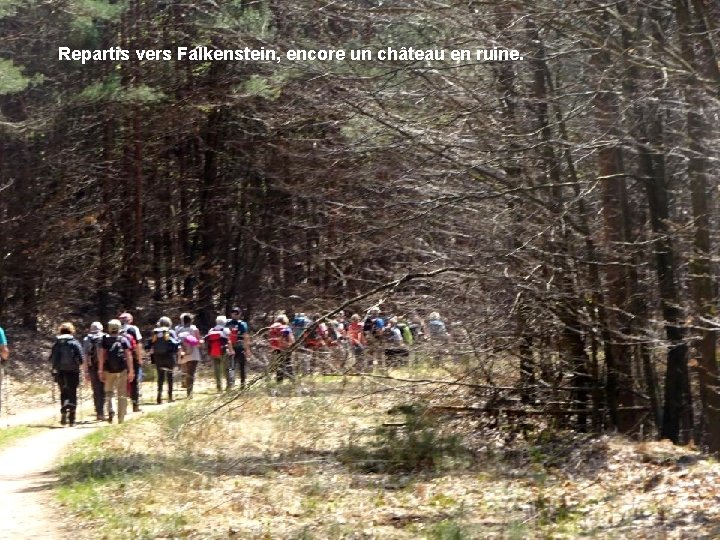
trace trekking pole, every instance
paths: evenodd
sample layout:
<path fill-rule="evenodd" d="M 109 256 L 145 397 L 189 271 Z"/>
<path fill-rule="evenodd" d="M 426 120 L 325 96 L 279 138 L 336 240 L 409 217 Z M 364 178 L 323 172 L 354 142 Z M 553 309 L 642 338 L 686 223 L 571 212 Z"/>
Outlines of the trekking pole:
<path fill-rule="evenodd" d="M 82 423 L 83 419 L 82 411 L 83 401 L 83 390 L 84 382 L 82 373 L 81 372 L 79 382 L 79 396 L 77 405 L 78 423 Z"/>

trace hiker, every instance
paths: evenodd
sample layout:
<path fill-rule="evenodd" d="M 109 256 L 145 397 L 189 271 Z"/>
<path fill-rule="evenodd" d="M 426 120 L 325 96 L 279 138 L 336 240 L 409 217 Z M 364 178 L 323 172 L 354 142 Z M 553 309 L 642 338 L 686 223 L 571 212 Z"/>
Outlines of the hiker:
<path fill-rule="evenodd" d="M 9 356 L 9 350 L 8 346 L 7 339 L 4 329 L 0 326 L 0 408 L 5 405 L 2 401 L 4 398 L 2 390 L 6 367 Z"/>
<path fill-rule="evenodd" d="M 377 365 L 384 361 L 384 347 L 385 341 L 384 336 L 385 326 L 385 321 L 380 315 L 380 309 L 377 305 L 371 307 L 368 311 L 363 324 L 363 330 L 367 344 L 367 349 L 373 365 Z"/>
<path fill-rule="evenodd" d="M 417 312 L 413 311 L 409 318 L 409 322 L 408 326 L 411 332 L 414 343 L 417 343 L 424 339 L 425 339 L 425 323 Z"/>
<path fill-rule="evenodd" d="M 8 360 L 9 356 L 9 351 L 7 339 L 4 329 L 0 326 L 0 361 L 3 365 Z"/>
<path fill-rule="evenodd" d="M 142 357 L 143 350 L 142 343 L 142 336 L 138 327 L 132 324 L 133 320 L 133 316 L 128 312 L 124 312 L 117 318 L 122 322 L 121 335 L 125 336 L 130 344 L 133 358 L 133 365 L 135 376 L 133 380 L 129 384 L 128 393 L 132 402 L 133 412 L 140 412 L 140 394 L 143 377 L 143 373 L 142 366 L 143 362 Z"/>
<path fill-rule="evenodd" d="M 344 311 L 341 310 L 337 315 L 334 321 L 334 332 L 336 336 L 335 340 L 339 348 L 341 349 L 343 358 L 345 363 L 347 362 L 347 358 L 349 354 L 349 346 L 347 332 L 350 323 L 347 319 Z M 331 341 L 333 338 L 333 328 L 332 325 L 329 329 Z"/>
<path fill-rule="evenodd" d="M 415 349 L 416 341 L 415 333 L 413 329 L 414 328 L 412 320 L 408 320 L 402 316 L 398 318 L 397 326 L 401 333 L 404 344 L 408 351 L 407 355 L 409 364 L 412 364 L 416 359 Z M 416 326 L 415 330 L 419 330 Z"/>
<path fill-rule="evenodd" d="M 306 336 L 305 345 L 308 348 L 314 351 L 324 349 L 328 346 L 328 326 L 324 321 L 314 325 L 313 330 Z M 312 317 L 311 324 L 319 320 L 322 316 L 318 313 Z"/>
<path fill-rule="evenodd" d="M 182 372 L 188 399 L 192 399 L 196 371 L 201 358 L 200 344 L 202 343 L 200 331 L 193 323 L 194 317 L 189 313 L 183 313 L 181 316 L 181 323 L 175 327 L 175 332 L 180 343 L 180 357 L 179 361 Z"/>
<path fill-rule="evenodd" d="M 344 368 L 347 360 L 347 349 L 345 343 L 345 328 L 343 324 L 336 319 L 327 320 L 326 343 L 330 353 L 330 366 L 331 372 L 336 372 Z"/>
<path fill-rule="evenodd" d="M 68 424 L 71 426 L 75 425 L 77 404 L 77 390 L 80 383 L 80 373 L 83 362 L 83 353 L 80 343 L 74 338 L 75 328 L 71 322 L 64 322 L 59 327 L 59 331 L 49 357 L 52 368 L 53 377 L 60 389 L 61 415 L 60 423 L 64 425 Z"/>
<path fill-rule="evenodd" d="M 350 349 L 354 357 L 356 366 L 359 363 L 367 344 L 367 340 L 364 331 L 364 324 L 361 322 L 359 314 L 355 313 L 351 317 L 349 325 L 346 332 Z"/>
<path fill-rule="evenodd" d="M 271 366 L 276 366 L 276 381 L 280 383 L 285 379 L 293 380 L 293 371 L 291 354 L 285 351 L 294 343 L 295 339 L 287 317 L 283 314 L 277 316 L 275 322 L 269 327 L 269 345 L 271 349 Z"/>
<path fill-rule="evenodd" d="M 230 330 L 226 328 L 227 320 L 226 316 L 218 316 L 216 319 L 216 325 L 209 331 L 204 340 L 207 347 L 207 352 L 212 361 L 217 391 L 222 392 L 222 378 L 225 377 L 226 383 L 226 391 L 231 388 L 231 378 L 229 357 L 234 354 L 234 350 L 230 345 Z"/>
<path fill-rule="evenodd" d="M 300 312 L 295 314 L 292 321 L 291 326 L 294 341 L 299 340 L 305 329 L 309 326 L 311 322 L 309 318 L 304 313 Z M 282 314 L 278 314 L 278 318 L 279 316 Z"/>
<path fill-rule="evenodd" d="M 409 351 L 405 342 L 399 323 L 398 317 L 393 317 L 388 320 L 388 323 L 384 330 L 384 334 L 386 341 L 384 351 L 387 365 L 393 364 L 396 358 L 409 356 Z"/>
<path fill-rule="evenodd" d="M 431 341 L 439 343 L 448 343 L 450 340 L 450 336 L 447 331 L 445 323 L 442 320 L 438 312 L 431 312 L 428 318 L 427 328 L 426 328 L 428 337 Z"/>
<path fill-rule="evenodd" d="M 438 312 L 433 312 L 429 314 L 426 328 L 429 350 L 435 362 L 440 363 L 449 352 L 447 346 L 450 341 L 450 337 L 445 324 L 442 320 Z"/>
<path fill-rule="evenodd" d="M 241 318 L 241 311 L 239 307 L 234 307 L 231 311 L 231 318 L 226 322 L 226 327 L 230 332 L 229 337 L 234 353 L 231 359 L 235 369 L 230 370 L 234 372 L 239 369 L 241 388 L 245 388 L 246 382 L 246 363 L 247 359 L 250 355 L 250 339 L 249 328 L 247 322 Z"/>
<path fill-rule="evenodd" d="M 117 392 L 117 413 L 118 423 L 123 423 L 127 412 L 127 398 L 128 382 L 132 382 L 135 376 L 130 343 L 126 337 L 120 334 L 122 323 L 117 319 L 111 319 L 107 325 L 108 333 L 102 338 L 99 357 L 98 372 L 100 379 L 104 384 L 105 399 L 108 423 L 112 423 L 114 415 L 112 404 L 113 397 Z"/>
<path fill-rule="evenodd" d="M 100 378 L 98 373 L 99 359 L 99 352 L 102 340 L 105 335 L 103 331 L 103 325 L 99 322 L 93 322 L 90 326 L 90 330 L 83 340 L 82 348 L 85 361 L 84 366 L 85 378 L 90 381 L 93 395 L 93 400 L 97 421 L 105 421 L 104 408 L 105 397 L 104 392 L 104 385 Z"/>
<path fill-rule="evenodd" d="M 178 363 L 179 349 L 180 344 L 176 334 L 171 328 L 172 322 L 169 317 L 164 316 L 159 319 L 150 339 L 149 346 L 157 372 L 157 404 L 162 404 L 162 391 L 166 378 L 168 383 L 168 401 L 173 403 L 173 370 Z"/>

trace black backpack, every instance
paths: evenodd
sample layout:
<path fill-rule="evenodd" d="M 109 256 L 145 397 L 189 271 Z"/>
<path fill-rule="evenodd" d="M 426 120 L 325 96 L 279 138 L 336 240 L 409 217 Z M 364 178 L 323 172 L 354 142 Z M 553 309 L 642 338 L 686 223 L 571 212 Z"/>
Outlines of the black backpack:
<path fill-rule="evenodd" d="M 374 326 L 376 318 L 372 317 L 368 317 L 364 320 L 363 327 L 363 332 L 367 334 L 372 332 L 374 330 Z"/>
<path fill-rule="evenodd" d="M 75 346 L 73 338 L 64 338 L 58 340 L 54 346 L 53 357 L 53 369 L 56 371 L 64 371 L 79 372 L 82 361 L 82 356 L 79 352 L 77 346 Z"/>
<path fill-rule="evenodd" d="M 127 369 L 127 364 L 125 356 L 126 349 L 123 345 L 123 339 L 119 336 L 105 336 L 103 339 L 103 347 L 106 351 L 106 357 L 104 365 L 104 370 L 111 373 L 119 373 Z"/>
<path fill-rule="evenodd" d="M 87 338 L 90 345 L 88 357 L 88 367 L 97 369 L 98 364 L 98 351 L 103 335 L 88 335 Z"/>
<path fill-rule="evenodd" d="M 163 357 L 175 355 L 177 353 L 180 342 L 171 334 L 169 330 L 155 330 L 151 340 L 151 344 L 154 356 L 155 355 Z"/>

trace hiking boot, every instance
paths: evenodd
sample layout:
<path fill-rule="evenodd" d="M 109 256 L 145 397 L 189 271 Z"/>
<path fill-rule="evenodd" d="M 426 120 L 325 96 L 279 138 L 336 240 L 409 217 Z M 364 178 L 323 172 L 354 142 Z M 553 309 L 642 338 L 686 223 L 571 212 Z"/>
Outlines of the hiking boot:
<path fill-rule="evenodd" d="M 141 411 L 140 407 L 138 403 L 133 403 L 132 411 L 135 412 L 141 412 Z"/>
<path fill-rule="evenodd" d="M 75 411 L 73 410 L 72 409 L 69 413 L 68 418 L 68 422 L 71 428 L 72 427 L 75 425 L 76 416 L 75 415 Z"/>
<path fill-rule="evenodd" d="M 60 421 L 61 425 L 66 425 L 67 423 L 67 412 L 66 410 L 62 410 L 61 413 L 61 419 Z"/>
<path fill-rule="evenodd" d="M 111 410 L 108 414 L 107 418 L 107 422 L 111 424 L 112 424 L 114 416 L 114 412 L 112 411 Z"/>
<path fill-rule="evenodd" d="M 158 394 L 157 397 L 157 399 L 156 403 L 158 404 L 162 404 L 162 398 L 161 394 Z"/>
<path fill-rule="evenodd" d="M 106 421 L 106 418 L 104 414 L 100 413 L 101 414 L 96 414 L 96 421 Z"/>

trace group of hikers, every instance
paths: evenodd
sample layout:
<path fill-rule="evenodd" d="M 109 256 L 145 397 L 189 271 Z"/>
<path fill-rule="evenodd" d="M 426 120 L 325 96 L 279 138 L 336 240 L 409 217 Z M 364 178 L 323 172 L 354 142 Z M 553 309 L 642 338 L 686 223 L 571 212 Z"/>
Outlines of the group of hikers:
<path fill-rule="evenodd" d="M 292 355 L 287 353 L 297 341 L 302 341 L 297 347 L 310 352 L 327 352 L 332 357 L 344 359 L 346 368 L 351 357 L 356 368 L 371 365 L 387 364 L 398 358 L 410 357 L 414 345 L 427 341 L 437 344 L 449 343 L 450 335 L 438 312 L 434 312 L 429 315 L 427 323 L 415 312 L 406 318 L 401 316 L 383 317 L 379 306 L 372 306 L 363 317 L 356 313 L 347 318 L 342 310 L 336 318 L 325 321 L 319 314 L 312 318 L 302 313 L 295 313 L 292 320 L 283 312 L 278 314 L 269 328 L 268 339 L 272 357 L 272 365 L 276 366 L 276 382 L 292 378 L 294 374 Z"/>
<path fill-rule="evenodd" d="M 129 397 L 133 412 L 140 412 L 141 386 L 147 355 L 157 374 L 157 404 L 163 403 L 163 391 L 167 386 L 167 401 L 173 402 L 174 370 L 179 367 L 187 397 L 192 398 L 198 366 L 205 356 L 209 357 L 213 369 L 216 388 L 219 392 L 232 388 L 238 374 L 241 388 L 246 386 L 247 362 L 251 355 L 251 338 L 248 324 L 242 317 L 240 307 L 234 307 L 228 316 L 218 316 L 213 327 L 204 335 L 194 323 L 193 314 L 182 312 L 179 324 L 173 327 L 171 317 L 161 316 L 148 337 L 144 338 L 131 313 L 125 312 L 106 323 L 93 322 L 82 339 L 77 339 L 75 326 L 70 322 L 61 323 L 49 356 L 52 376 L 60 391 L 61 424 L 73 426 L 77 421 L 78 391 L 83 379 L 91 384 L 96 420 L 123 423 L 126 417 Z M 407 317 L 382 315 L 379 306 L 372 306 L 363 317 L 356 313 L 347 318 L 342 311 L 333 319 L 295 313 L 291 319 L 283 312 L 276 314 L 267 330 L 267 344 L 270 350 L 270 365 L 274 367 L 277 383 L 294 378 L 295 372 L 292 351 L 297 350 L 311 353 L 308 357 L 312 358 L 316 352 L 343 359 L 346 369 L 351 358 L 354 366 L 384 364 L 409 355 L 420 342 L 449 343 L 450 336 L 438 312 L 431 312 L 426 323 L 416 312 Z M 0 327 L 0 360 L 6 361 L 9 354 L 5 332 Z"/>
<path fill-rule="evenodd" d="M 92 322 L 86 336 L 80 341 L 75 338 L 75 326 L 69 322 L 61 323 L 49 356 L 53 377 L 60 389 L 61 424 L 73 426 L 76 422 L 77 396 L 82 374 L 91 383 L 96 420 L 112 423 L 116 415 L 113 400 L 117 395 L 117 423 L 124 423 L 130 398 L 133 412 L 139 412 L 144 363 L 144 352 L 148 352 L 151 364 L 155 365 L 157 376 L 157 404 L 163 403 L 163 390 L 167 382 L 167 400 L 173 402 L 174 369 L 179 366 L 183 375 L 182 386 L 186 389 L 187 397 L 192 399 L 197 368 L 202 358 L 201 346 L 205 345 L 207 354 L 212 359 L 217 390 L 221 392 L 224 377 L 226 390 L 233 386 L 236 367 L 239 371 L 242 387 L 246 382 L 246 360 L 250 353 L 250 337 L 247 323 L 240 318 L 240 308 L 233 308 L 230 318 L 218 316 L 214 327 L 204 337 L 193 322 L 194 316 L 184 312 L 180 317 L 180 323 L 173 328 L 171 319 L 166 316 L 160 317 L 149 337 L 144 340 L 139 328 L 133 324 L 133 316 L 126 312 L 107 322 L 106 329 L 101 322 Z"/>

